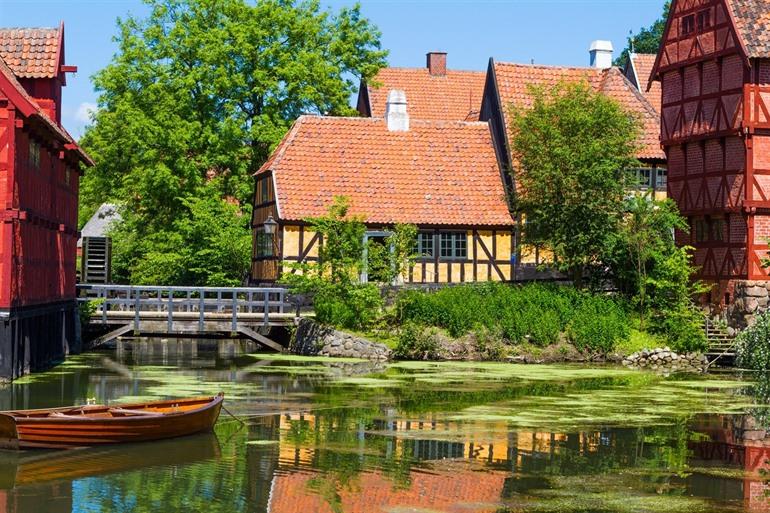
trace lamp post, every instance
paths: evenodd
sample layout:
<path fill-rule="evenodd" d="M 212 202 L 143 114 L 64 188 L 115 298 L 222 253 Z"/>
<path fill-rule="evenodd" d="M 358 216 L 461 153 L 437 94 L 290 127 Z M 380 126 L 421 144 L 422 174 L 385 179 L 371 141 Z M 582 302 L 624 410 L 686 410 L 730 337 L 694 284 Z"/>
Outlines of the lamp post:
<path fill-rule="evenodd" d="M 269 215 L 267 219 L 265 220 L 264 225 L 264 230 L 265 234 L 272 236 L 276 234 L 278 225 L 278 222 L 275 221 L 272 215 Z"/>

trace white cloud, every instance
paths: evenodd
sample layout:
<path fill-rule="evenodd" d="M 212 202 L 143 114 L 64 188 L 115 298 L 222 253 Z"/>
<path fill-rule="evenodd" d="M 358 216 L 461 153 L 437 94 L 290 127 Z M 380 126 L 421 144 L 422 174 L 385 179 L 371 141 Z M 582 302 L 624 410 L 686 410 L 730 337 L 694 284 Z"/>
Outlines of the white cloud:
<path fill-rule="evenodd" d="M 97 105 L 93 103 L 89 102 L 84 102 L 79 105 L 75 114 L 75 119 L 80 122 L 86 124 L 90 123 L 92 120 L 92 116 L 97 110 Z"/>

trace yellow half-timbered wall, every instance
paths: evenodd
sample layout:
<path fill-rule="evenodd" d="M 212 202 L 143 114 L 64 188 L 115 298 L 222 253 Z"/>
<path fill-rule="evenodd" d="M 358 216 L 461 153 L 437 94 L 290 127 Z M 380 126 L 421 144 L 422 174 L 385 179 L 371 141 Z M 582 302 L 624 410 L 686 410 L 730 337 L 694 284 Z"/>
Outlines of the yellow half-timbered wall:
<path fill-rule="evenodd" d="M 423 232 L 434 232 L 437 236 L 443 232 L 464 232 L 467 237 L 467 257 L 462 259 L 443 259 L 435 252 L 432 258 L 418 258 L 402 278 L 405 283 L 460 283 L 494 281 L 510 281 L 514 279 L 511 255 L 515 252 L 513 232 L 510 227 L 502 227 L 498 229 L 460 229 L 446 230 L 433 228 L 419 230 Z M 255 257 L 252 269 L 252 282 L 259 283 L 276 281 L 282 272 L 297 272 L 291 268 L 291 263 L 317 261 L 321 237 L 304 225 L 283 224 L 275 238 L 276 256 L 271 260 Z M 267 214 L 255 215 L 255 228 L 267 218 Z"/>

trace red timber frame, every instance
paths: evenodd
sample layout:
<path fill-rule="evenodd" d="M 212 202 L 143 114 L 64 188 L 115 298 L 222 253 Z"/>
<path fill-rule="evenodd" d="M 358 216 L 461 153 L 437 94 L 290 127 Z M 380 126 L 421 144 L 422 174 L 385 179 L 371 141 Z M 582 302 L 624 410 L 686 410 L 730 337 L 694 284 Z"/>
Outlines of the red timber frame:
<path fill-rule="evenodd" d="M 760 262 L 769 249 L 765 239 L 770 238 L 770 69 L 768 63 L 749 58 L 725 0 L 674 0 L 652 77 L 662 82 L 661 140 L 668 157 L 668 193 L 690 222 L 690 234 L 677 233 L 678 242 L 695 247 L 694 262 L 699 268 L 699 278 L 716 285 L 711 300 L 728 300 L 734 280 L 769 280 Z"/>

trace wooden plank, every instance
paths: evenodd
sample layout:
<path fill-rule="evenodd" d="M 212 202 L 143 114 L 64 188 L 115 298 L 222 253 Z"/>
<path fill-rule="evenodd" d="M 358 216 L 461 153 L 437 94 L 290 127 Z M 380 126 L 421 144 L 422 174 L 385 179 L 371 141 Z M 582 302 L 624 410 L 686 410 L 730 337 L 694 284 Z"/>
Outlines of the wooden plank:
<path fill-rule="evenodd" d="M 267 347 L 279 352 L 283 352 L 284 347 L 268 338 L 249 328 L 243 325 L 237 325 L 237 332 Z"/>
<path fill-rule="evenodd" d="M 128 332 L 133 330 L 133 326 L 131 324 L 127 324 L 111 331 L 108 333 L 95 339 L 91 343 L 91 347 L 97 347 L 120 337 Z"/>

